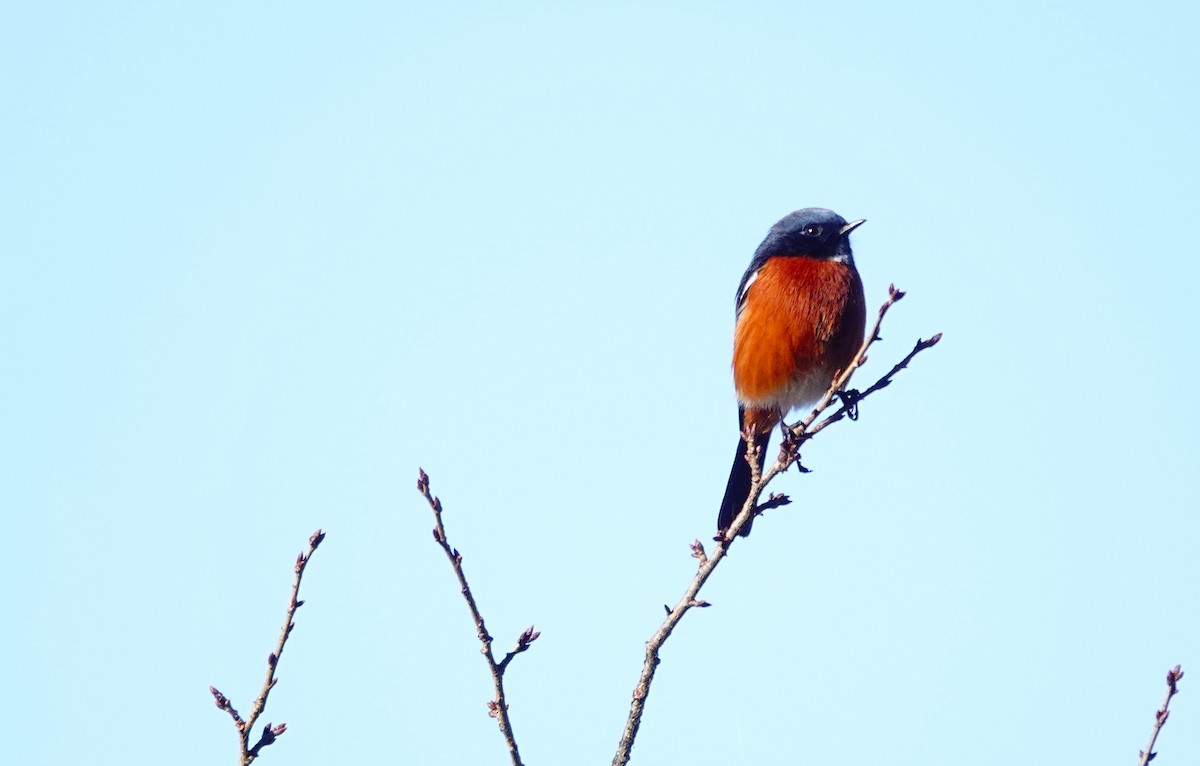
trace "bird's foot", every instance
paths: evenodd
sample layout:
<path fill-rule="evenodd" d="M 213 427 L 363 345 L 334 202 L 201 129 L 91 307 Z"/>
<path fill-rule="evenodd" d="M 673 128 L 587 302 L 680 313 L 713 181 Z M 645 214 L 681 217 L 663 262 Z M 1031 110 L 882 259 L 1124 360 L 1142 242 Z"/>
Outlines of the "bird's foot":
<path fill-rule="evenodd" d="M 857 389 L 843 389 L 837 394 L 843 405 L 846 409 L 848 418 L 853 421 L 857 421 L 859 414 L 858 407 L 858 403 L 863 397 Z"/>
<path fill-rule="evenodd" d="M 785 461 L 785 465 L 795 465 L 798 471 L 802 473 L 807 473 L 811 471 L 801 464 L 799 448 L 804 439 L 796 434 L 792 427 L 783 427 L 783 439 L 781 443 L 781 455 Z"/>

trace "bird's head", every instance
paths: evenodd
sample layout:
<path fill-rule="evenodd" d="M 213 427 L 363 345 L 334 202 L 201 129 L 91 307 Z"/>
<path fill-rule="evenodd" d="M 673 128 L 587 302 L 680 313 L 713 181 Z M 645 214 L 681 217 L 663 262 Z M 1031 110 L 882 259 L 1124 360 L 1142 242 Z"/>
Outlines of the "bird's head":
<path fill-rule="evenodd" d="M 805 208 L 789 214 L 774 225 L 756 252 L 754 260 L 763 260 L 773 257 L 805 257 L 852 262 L 849 234 L 866 220 L 847 221 L 839 215 L 830 210 L 822 208 Z"/>

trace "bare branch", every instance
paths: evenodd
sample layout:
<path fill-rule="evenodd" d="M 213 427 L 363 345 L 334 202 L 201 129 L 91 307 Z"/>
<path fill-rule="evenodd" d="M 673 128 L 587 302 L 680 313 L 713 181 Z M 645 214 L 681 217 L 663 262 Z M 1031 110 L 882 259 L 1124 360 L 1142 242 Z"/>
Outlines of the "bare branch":
<path fill-rule="evenodd" d="M 276 738 L 286 732 L 286 724 L 273 725 L 269 723 L 265 726 L 257 743 L 250 747 L 249 740 L 253 727 L 264 711 L 270 693 L 278 681 L 275 672 L 291 632 L 295 626 L 294 620 L 295 612 L 304 602 L 297 598 L 305 569 L 313 554 L 325 537 L 323 530 L 318 530 L 310 537 L 308 551 L 299 553 L 294 566 L 294 576 L 289 603 L 281 632 L 274 650 L 268 656 L 266 677 L 248 718 L 243 720 L 229 700 L 214 687 L 209 687 L 217 707 L 229 713 L 234 722 L 239 737 L 240 759 L 241 766 L 248 766 L 259 756 L 261 749 L 275 742 Z"/>
<path fill-rule="evenodd" d="M 540 637 L 541 633 L 534 630 L 534 626 L 529 626 L 518 638 L 516 646 L 506 654 L 502 661 L 498 663 L 497 669 L 502 675 L 510 662 L 516 655 L 525 651 L 529 648 L 533 641 Z"/>
<path fill-rule="evenodd" d="M 1177 684 L 1184 674 L 1180 665 L 1176 665 L 1173 669 L 1169 670 L 1166 677 L 1167 691 L 1162 706 L 1155 712 L 1155 723 L 1149 743 L 1145 751 L 1139 751 L 1139 766 L 1145 766 L 1157 756 L 1153 749 L 1158 736 L 1169 716 L 1169 706 L 1171 698 L 1178 693 Z"/>
<path fill-rule="evenodd" d="M 862 393 L 848 392 L 845 387 L 853 373 L 866 361 L 868 348 L 878 339 L 883 319 L 890 307 L 906 295 L 891 285 L 887 299 L 881 307 L 871 332 L 850 364 L 839 375 L 808 417 L 792 427 L 775 463 L 765 472 L 759 471 L 753 434 L 747 434 L 748 459 L 751 469 L 751 489 L 745 505 L 727 529 L 715 538 L 716 548 L 708 555 L 698 541 L 692 544 L 693 555 L 701 561 L 695 576 L 674 608 L 667 608 L 666 618 L 647 643 L 644 664 L 632 699 L 630 712 L 612 766 L 623 766 L 628 763 L 660 657 L 660 649 L 689 609 L 710 605 L 696 596 L 737 538 L 737 534 L 750 519 L 768 509 L 787 505 L 792 501 L 785 495 L 772 495 L 760 505 L 758 500 L 767 484 L 794 464 L 799 465 L 799 447 L 829 425 L 848 416 L 854 420 L 857 416 L 857 405 L 863 399 L 881 389 L 920 352 L 935 345 L 942 338 L 940 333 L 927 340 L 919 340 L 913 350 L 899 363 Z M 831 405 L 840 394 L 843 403 L 840 409 L 813 429 L 813 424 Z"/>
<path fill-rule="evenodd" d="M 218 690 L 214 687 L 210 685 L 209 689 L 214 698 L 216 706 L 230 714 L 235 725 L 239 732 L 244 728 L 245 723 L 237 711 L 226 697 Z"/>
<path fill-rule="evenodd" d="M 428 475 L 420 468 L 417 488 L 427 500 L 435 515 L 434 539 L 442 547 L 458 579 L 462 594 L 467 603 L 476 627 L 477 635 L 482 645 L 482 652 L 488 664 L 492 676 L 496 697 L 487 703 L 489 717 L 496 718 L 509 750 L 513 766 L 523 766 L 509 716 L 503 684 L 503 676 L 509 664 L 516 655 L 526 651 L 541 634 L 531 626 L 521 633 L 513 650 L 507 653 L 501 662 L 497 662 L 492 647 L 493 637 L 489 634 L 463 571 L 461 554 L 449 545 L 442 517 L 442 506 L 440 500 L 431 494 Z"/>
<path fill-rule="evenodd" d="M 848 416 L 853 420 L 857 418 L 857 404 L 863 399 L 889 385 L 896 374 L 907 367 L 908 363 L 919 353 L 937 344 L 941 339 L 941 332 L 926 340 L 919 339 L 911 351 L 887 373 L 866 389 L 849 397 L 851 401 L 843 403 L 842 407 L 816 425 L 805 429 L 799 436 L 805 441 L 812 438 L 826 427 Z"/>
<path fill-rule="evenodd" d="M 286 731 L 286 724 L 280 724 L 274 727 L 271 723 L 267 723 L 264 727 L 259 740 L 248 752 L 251 757 L 257 757 L 261 748 L 274 743 L 277 737 Z"/>

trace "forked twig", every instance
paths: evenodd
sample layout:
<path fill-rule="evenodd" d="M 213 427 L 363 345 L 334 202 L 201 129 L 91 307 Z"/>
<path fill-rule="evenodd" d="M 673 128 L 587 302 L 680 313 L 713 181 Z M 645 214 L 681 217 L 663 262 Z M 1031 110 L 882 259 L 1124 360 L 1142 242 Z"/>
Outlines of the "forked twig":
<path fill-rule="evenodd" d="M 879 331 L 887 311 L 906 294 L 891 285 L 887 299 L 880 309 L 871 332 L 850 364 L 839 375 L 808 417 L 792 427 L 792 445 L 784 445 L 776 462 L 765 472 L 760 472 L 752 434 L 747 434 L 748 460 L 751 467 L 751 489 L 745 504 L 730 526 L 717 537 L 715 549 L 710 556 L 698 540 L 692 544 L 693 554 L 700 562 L 695 576 L 674 608 L 667 608 L 666 618 L 647 643 L 643 667 L 633 694 L 630 712 L 612 763 L 616 766 L 627 765 L 641 722 L 645 705 L 658 664 L 661 647 L 690 609 L 710 605 L 696 596 L 737 538 L 737 534 L 750 519 L 764 510 L 788 504 L 790 500 L 784 495 L 773 495 L 761 505 L 757 502 L 764 488 L 779 474 L 799 461 L 798 447 L 831 424 L 854 413 L 859 402 L 882 388 L 919 353 L 937 344 L 941 338 L 941 332 L 926 340 L 918 340 L 914 348 L 894 367 L 861 393 L 844 398 L 842 407 L 814 427 L 813 425 L 843 391 L 855 371 L 866 361 L 868 348 L 880 338 Z"/>
<path fill-rule="evenodd" d="M 440 499 L 431 495 L 428 474 L 419 469 L 418 489 L 428 502 L 435 515 L 434 539 L 441 546 L 450 562 L 460 585 L 462 594 L 467 603 L 476 627 L 477 635 L 482 645 L 481 652 L 487 661 L 495 689 L 495 698 L 487 703 L 489 716 L 496 718 L 501 732 L 505 739 L 513 766 L 523 766 L 509 716 L 503 684 L 503 676 L 509 664 L 516 655 L 526 651 L 541 634 L 531 626 L 521 633 L 514 648 L 507 653 L 501 661 L 497 662 L 492 649 L 493 637 L 489 634 L 463 571 L 461 554 L 449 545 L 442 517 L 442 507 Z"/>
<path fill-rule="evenodd" d="M 265 725 L 257 742 L 251 747 L 249 740 L 254 726 L 264 711 L 270 693 L 278 681 L 275 672 L 287 641 L 295 626 L 294 621 L 295 611 L 305 603 L 297 598 L 305 569 L 311 557 L 325 537 L 323 530 L 318 530 L 309 538 L 308 552 L 301 552 L 296 559 L 290 599 L 283 627 L 275 648 L 268 656 L 266 678 L 247 719 L 243 720 L 228 698 L 213 686 L 208 687 L 217 707 L 231 716 L 238 734 L 241 766 L 248 766 L 259 756 L 262 749 L 274 743 L 286 730 L 286 724 L 273 725 L 269 722 Z"/>

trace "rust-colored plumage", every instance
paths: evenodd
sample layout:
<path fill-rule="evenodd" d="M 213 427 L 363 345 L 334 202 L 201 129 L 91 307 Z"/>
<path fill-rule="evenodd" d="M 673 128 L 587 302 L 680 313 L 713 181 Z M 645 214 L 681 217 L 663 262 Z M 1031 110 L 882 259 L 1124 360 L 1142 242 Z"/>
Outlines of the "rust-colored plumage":
<path fill-rule="evenodd" d="M 845 263 L 802 257 L 773 257 L 760 268 L 753 284 L 748 288 L 744 307 L 735 326 L 733 361 L 734 384 L 739 402 L 746 408 L 783 411 L 809 403 L 825 393 L 838 370 L 844 369 L 861 345 L 866 320 L 862 283 L 856 271 Z"/>
<path fill-rule="evenodd" d="M 812 404 L 826 392 L 840 370 L 846 367 L 860 348 L 865 327 L 865 301 L 861 280 L 854 265 L 847 235 L 863 221 L 848 223 L 834 212 L 811 207 L 789 215 L 774 226 L 758 250 L 739 286 L 737 321 L 734 334 L 733 375 L 739 406 L 739 425 L 743 431 L 754 435 L 760 470 L 771 431 L 790 410 Z M 725 530 L 741 510 L 750 492 L 751 476 L 744 439 L 740 439 L 719 517 L 719 529 Z M 749 534 L 750 522 L 741 529 L 741 535 Z"/>

